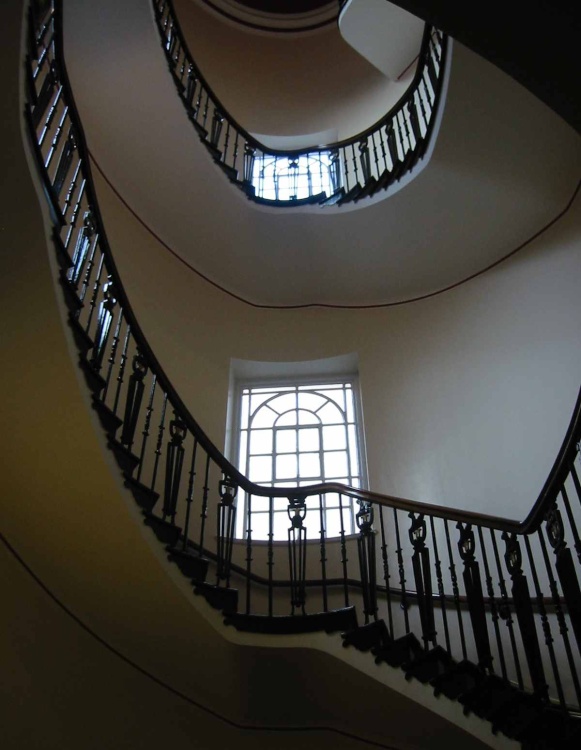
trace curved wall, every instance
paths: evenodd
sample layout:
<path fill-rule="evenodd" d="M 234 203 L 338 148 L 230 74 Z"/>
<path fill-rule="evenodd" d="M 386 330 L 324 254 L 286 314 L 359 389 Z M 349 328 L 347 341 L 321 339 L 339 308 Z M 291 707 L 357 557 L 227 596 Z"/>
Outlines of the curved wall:
<path fill-rule="evenodd" d="M 560 446 L 576 399 L 581 368 L 581 303 L 577 288 L 581 272 L 581 231 L 579 199 L 561 221 L 509 261 L 447 293 L 416 303 L 375 310 L 264 310 L 252 308 L 215 289 L 183 266 L 139 225 L 95 170 L 99 198 L 111 244 L 133 305 L 154 350 L 192 412 L 219 447 L 224 441 L 230 358 L 281 361 L 317 359 L 356 351 L 358 355 L 371 489 L 384 493 L 522 519 L 536 499 Z"/>
<path fill-rule="evenodd" d="M 313 34 L 291 35 L 280 34 L 274 35 L 259 34 L 223 21 L 191 0 L 174 0 L 174 7 L 192 55 L 219 99 L 238 123 L 249 132 L 280 136 L 308 134 L 339 128 L 337 138 L 343 139 L 359 133 L 381 118 L 400 99 L 413 75 L 412 69 L 400 83 L 391 82 L 344 41 L 335 23 Z"/>

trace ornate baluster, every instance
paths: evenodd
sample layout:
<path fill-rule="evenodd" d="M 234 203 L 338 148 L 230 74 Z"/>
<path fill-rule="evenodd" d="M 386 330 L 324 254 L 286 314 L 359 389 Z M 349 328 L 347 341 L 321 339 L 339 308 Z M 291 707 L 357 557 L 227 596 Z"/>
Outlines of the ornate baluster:
<path fill-rule="evenodd" d="M 71 127 L 61 152 L 52 185 L 55 196 L 59 198 L 68 175 L 73 160 L 74 154 L 77 148 L 76 140 Z M 63 208 L 60 212 L 64 215 Z"/>
<path fill-rule="evenodd" d="M 374 511 L 371 503 L 359 499 L 359 510 L 356 515 L 356 523 L 359 530 L 357 541 L 365 620 L 365 624 L 369 624 L 370 618 L 377 621 L 377 599 L 376 566 L 375 534 L 373 529 Z"/>
<path fill-rule="evenodd" d="M 224 118 L 222 114 L 216 109 L 215 109 L 213 114 L 211 126 L 210 138 L 210 142 L 212 146 L 217 147 L 219 142 L 223 125 Z"/>
<path fill-rule="evenodd" d="M 329 153 L 330 164 L 329 167 L 329 174 L 332 192 L 334 194 L 341 188 L 341 176 L 339 152 L 336 148 Z"/>
<path fill-rule="evenodd" d="M 574 545 L 580 564 L 581 562 L 581 542 L 574 517 L 572 511 L 567 491 L 564 484 L 561 489 L 561 495 L 574 540 Z M 573 565 L 572 561 L 571 565 Z"/>
<path fill-rule="evenodd" d="M 229 143 L 230 139 L 230 131 L 231 127 L 230 122 L 228 119 L 225 135 L 223 151 L 222 158 L 223 163 L 227 163 Z"/>
<path fill-rule="evenodd" d="M 547 548 L 544 537 L 542 527 L 538 528 L 538 535 L 549 580 L 549 586 L 554 607 L 568 662 L 574 687 L 579 705 L 581 706 L 581 686 L 579 680 L 578 670 L 573 656 L 569 639 L 566 619 L 562 609 L 560 596 L 555 578 L 551 566 Z"/>
<path fill-rule="evenodd" d="M 502 538 L 505 542 L 506 547 L 504 556 L 506 565 L 512 580 L 512 596 L 514 601 L 516 613 L 534 691 L 537 696 L 544 700 L 548 700 L 548 687 L 544 673 L 541 654 L 536 630 L 532 605 L 526 577 L 522 570 L 522 554 L 516 534 L 503 533 Z"/>
<path fill-rule="evenodd" d="M 305 583 L 306 569 L 306 529 L 303 525 L 307 510 L 304 497 L 299 496 L 289 499 L 289 505 L 287 510 L 291 525 L 288 531 L 288 544 L 291 594 L 291 614 L 294 615 L 297 608 L 305 615 L 306 589 Z"/>
<path fill-rule="evenodd" d="M 108 342 L 113 315 L 114 308 L 117 303 L 116 295 L 113 283 L 109 275 L 107 281 L 103 286 L 103 300 L 100 305 L 93 353 L 90 361 L 93 368 L 98 372 L 101 368 L 104 355 Z"/>
<path fill-rule="evenodd" d="M 77 183 L 81 168 L 82 162 L 79 157 L 73 176 L 66 194 L 64 203 L 62 209 L 62 214 L 66 221 L 66 216 L 72 203 L 73 196 L 76 190 Z"/>
<path fill-rule="evenodd" d="M 73 254 L 72 259 L 73 266 L 68 273 L 68 277 L 71 283 L 77 288 L 89 250 L 90 246 L 96 230 L 91 210 L 90 209 L 85 212 L 83 220 L 83 226 L 79 233 Z"/>
<path fill-rule="evenodd" d="M 518 651 L 516 646 L 511 609 L 508 598 L 506 586 L 503 574 L 494 529 L 489 529 L 490 534 L 493 546 L 494 555 L 499 579 L 499 586 L 501 594 L 501 604 L 499 608 L 500 617 L 505 621 L 508 629 L 511 646 L 519 688 L 522 690 L 524 686 Z"/>
<path fill-rule="evenodd" d="M 127 392 L 123 421 L 123 425 L 120 442 L 129 449 L 131 449 L 134 439 L 138 418 L 140 413 L 142 400 L 144 389 L 144 378 L 148 371 L 147 363 L 144 357 L 139 353 L 134 355 L 132 363 L 132 374 L 129 380 L 129 384 Z"/>
<path fill-rule="evenodd" d="M 67 229 L 66 238 L 64 244 L 65 249 L 68 251 L 71 241 L 75 231 L 83 199 L 86 186 L 86 181 L 83 176 L 79 190 L 76 202 L 72 212 L 71 218 Z"/>
<path fill-rule="evenodd" d="M 485 605 L 480 574 L 479 564 L 475 559 L 475 539 L 471 524 L 463 524 L 458 521 L 457 526 L 460 532 L 460 538 L 458 542 L 458 549 L 464 565 L 463 577 L 471 622 L 478 658 L 478 665 L 482 670 L 493 671 L 492 664 L 493 660 L 490 645 L 486 620 Z"/>
<path fill-rule="evenodd" d="M 188 70 L 187 82 L 184 96 L 187 110 L 195 118 L 196 111 L 193 102 L 197 87 L 198 81 L 193 65 L 190 64 Z"/>
<path fill-rule="evenodd" d="M 255 160 L 256 156 L 256 149 L 245 142 L 244 149 L 244 157 L 243 161 L 244 167 L 243 174 L 244 184 L 251 185 L 253 181 Z"/>
<path fill-rule="evenodd" d="M 405 586 L 406 582 L 401 543 L 397 511 L 394 507 L 393 511 L 396 536 L 396 541 L 397 545 L 396 552 L 397 557 L 401 592 L 400 606 L 404 614 L 405 628 L 406 634 L 410 632 L 408 608 L 406 596 L 406 590 Z"/>
<path fill-rule="evenodd" d="M 229 586 L 235 524 L 236 507 L 234 503 L 237 492 L 237 485 L 226 476 L 219 484 L 219 492 L 221 500 L 218 505 L 217 524 L 218 537 L 217 542 L 217 584 L 224 580 L 227 588 Z"/>
<path fill-rule="evenodd" d="M 46 157 L 44 163 L 44 168 L 48 171 L 59 144 L 68 117 L 69 107 L 65 104 L 64 108 L 62 113 Z"/>
<path fill-rule="evenodd" d="M 454 559 L 451 545 L 448 522 L 445 518 L 444 523 L 449 563 L 449 570 L 451 577 L 453 597 L 457 614 L 463 660 L 467 660 L 467 654 L 462 615 L 460 605 L 460 601 L 458 584 Z"/>
<path fill-rule="evenodd" d="M 571 623 L 580 650 L 581 652 L 581 592 L 571 551 L 564 540 L 564 528 L 561 514 L 555 502 L 548 511 L 545 517 L 547 537 L 555 555 L 555 565 L 565 600 Z M 566 490 L 562 488 L 561 493 L 568 509 L 570 511 Z M 575 528 L 573 519 L 571 515 L 569 519 L 573 528 Z"/>
<path fill-rule="evenodd" d="M 351 144 L 351 155 L 353 166 L 354 175 L 354 179 L 355 185 L 359 184 L 358 164 L 355 152 L 355 148 L 354 144 Z"/>
<path fill-rule="evenodd" d="M 430 525 L 432 541 L 434 549 L 434 561 L 436 573 L 438 591 L 443 622 L 446 647 L 447 651 L 451 654 L 451 647 L 449 633 L 446 605 L 446 598 L 443 583 L 442 571 L 434 525 L 434 520 L 432 516 L 430 516 Z"/>
<path fill-rule="evenodd" d="M 386 126 L 387 144 L 392 166 L 390 167 L 392 172 L 395 168 L 395 167 L 399 160 L 397 145 L 397 140 L 395 132 L 393 119 Z"/>
<path fill-rule="evenodd" d="M 99 261 L 96 280 L 93 287 L 93 291 L 89 305 L 89 315 L 84 330 L 88 333 L 90 329 L 101 285 L 101 276 L 104 265 L 104 257 L 101 253 Z M 89 287 L 93 269 L 95 264 L 96 238 L 93 247 L 93 251 L 90 256 L 86 271 L 82 289 L 79 297 L 83 302 Z"/>
<path fill-rule="evenodd" d="M 410 512 L 409 516 L 412 522 L 409 531 L 409 536 L 413 549 L 412 562 L 422 634 L 425 649 L 429 649 L 430 643 L 436 647 L 436 635 L 432 591 L 432 584 L 429 551 L 425 544 L 427 529 L 424 514 L 415 514 Z"/>
<path fill-rule="evenodd" d="M 380 529 L 382 542 L 381 546 L 382 560 L 383 565 L 384 581 L 386 589 L 386 595 L 389 629 L 389 633 L 392 638 L 394 637 L 393 619 L 391 595 L 389 565 L 389 560 L 387 552 L 387 541 L 383 513 L 383 506 L 379 506 Z"/>
<path fill-rule="evenodd" d="M 489 567 L 485 544 L 481 527 L 477 526 L 478 531 L 480 547 L 482 551 L 485 574 L 487 593 L 489 600 L 499 656 L 502 676 L 506 680 L 508 680 L 505 659 L 499 624 L 499 615 L 494 593 L 493 582 Z"/>
<path fill-rule="evenodd" d="M 359 142 L 358 147 L 360 154 L 360 161 L 363 178 L 363 185 L 365 186 L 370 181 L 371 175 L 371 169 L 369 149 L 367 139 L 366 139 Z"/>
<path fill-rule="evenodd" d="M 546 646 L 548 650 L 560 703 L 563 708 L 566 707 L 564 695 L 556 658 L 550 624 L 538 578 L 534 557 L 532 553 L 530 541 L 528 535 L 523 535 L 536 593 L 537 606 L 541 615 L 542 627 Z"/>
<path fill-rule="evenodd" d="M 319 501 L 320 539 L 320 558 L 322 578 L 323 611 L 328 611 L 327 590 L 326 567 L 327 560 L 326 553 L 326 541 L 325 518 L 325 514 L 323 504 L 322 494 L 319 494 Z"/>
<path fill-rule="evenodd" d="M 175 524 L 175 518 L 177 511 L 177 505 L 182 472 L 183 466 L 184 452 L 183 442 L 187 434 L 187 429 L 185 423 L 174 409 L 174 418 L 170 423 L 170 439 L 167 444 L 166 457 L 166 466 L 164 490 L 163 516 L 164 520 L 169 517 L 172 524 Z"/>

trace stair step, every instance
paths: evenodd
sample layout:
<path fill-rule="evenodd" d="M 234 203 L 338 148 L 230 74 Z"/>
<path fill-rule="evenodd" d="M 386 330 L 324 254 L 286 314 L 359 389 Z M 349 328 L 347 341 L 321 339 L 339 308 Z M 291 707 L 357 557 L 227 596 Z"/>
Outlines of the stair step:
<path fill-rule="evenodd" d="M 231 166 L 219 160 L 218 164 L 222 170 L 231 181 L 237 183 L 239 182 L 238 175 L 238 170 Z"/>
<path fill-rule="evenodd" d="M 82 355 L 84 355 L 94 347 L 94 343 L 90 336 L 86 332 L 75 315 L 69 313 L 68 323 L 72 331 L 76 345 Z"/>
<path fill-rule="evenodd" d="M 377 183 L 377 178 L 371 177 L 362 188 L 361 190 L 354 200 L 356 202 L 371 195 L 376 191 Z"/>
<path fill-rule="evenodd" d="M 159 494 L 132 477 L 130 473 L 124 473 L 124 484 L 132 493 L 135 500 L 142 510 L 149 512 L 152 512 L 159 498 Z"/>
<path fill-rule="evenodd" d="M 178 542 L 181 534 L 181 528 L 157 516 L 150 512 L 144 511 L 143 514 L 145 516 L 144 523 L 152 529 L 159 540 L 166 545 L 173 546 Z"/>
<path fill-rule="evenodd" d="M 73 263 L 62 241 L 59 230 L 55 227 L 52 233 L 52 239 L 54 243 L 56 251 L 57 261 L 62 271 L 66 271 L 72 267 Z"/>
<path fill-rule="evenodd" d="M 464 713 L 472 712 L 484 719 L 490 719 L 505 706 L 513 701 L 518 691 L 500 677 L 496 675 L 489 675 L 471 690 L 464 694 L 458 698 L 459 702 L 464 706 Z"/>
<path fill-rule="evenodd" d="M 122 419 L 117 416 L 98 396 L 93 395 L 92 399 L 93 403 L 93 407 L 97 413 L 102 426 L 106 432 L 110 437 L 114 437 L 116 431 L 122 424 Z"/>
<path fill-rule="evenodd" d="M 318 613 L 302 615 L 275 616 L 261 615 L 251 615 L 238 613 L 229 615 L 225 620 L 225 624 L 233 625 L 238 631 L 271 634 L 296 634 L 322 631 L 330 633 L 342 630 L 346 628 L 353 629 L 357 626 L 355 607 L 346 608 Z"/>
<path fill-rule="evenodd" d="M 134 454 L 125 446 L 121 444 L 118 440 L 111 436 L 108 441 L 108 447 L 113 451 L 118 464 L 125 475 L 131 475 L 139 463 L 139 458 Z"/>
<path fill-rule="evenodd" d="M 106 386 L 106 381 L 94 368 L 85 356 L 81 356 L 79 362 L 85 376 L 85 379 L 89 388 L 94 395 L 98 395 Z"/>
<path fill-rule="evenodd" d="M 375 656 L 375 660 L 377 664 L 386 661 L 390 666 L 398 668 L 411 663 L 413 659 L 423 653 L 423 649 L 420 643 L 413 633 L 409 633 L 395 640 L 391 640 L 387 643 L 378 648 L 372 650 Z"/>
<path fill-rule="evenodd" d="M 238 589 L 221 587 L 202 582 L 198 582 L 194 588 L 194 594 L 203 596 L 210 605 L 215 609 L 220 610 L 229 617 L 235 614 L 238 608 Z"/>
<path fill-rule="evenodd" d="M 342 187 L 338 190 L 319 204 L 322 206 L 331 206 L 336 204 L 344 197 L 345 193 L 344 189 Z"/>
<path fill-rule="evenodd" d="M 465 660 L 458 663 L 454 663 L 442 674 L 432 679 L 431 683 L 434 688 L 434 694 L 437 698 L 441 693 L 452 700 L 456 700 L 462 695 L 469 691 L 474 689 L 486 677 L 481 669 L 471 662 Z"/>
<path fill-rule="evenodd" d="M 414 678 L 423 683 L 426 683 L 444 674 L 450 667 L 453 663 L 452 658 L 448 652 L 440 646 L 435 647 L 419 654 L 414 654 L 410 662 L 402 665 L 405 671 L 405 676 L 408 680 Z"/>
<path fill-rule="evenodd" d="M 193 111 L 189 114 L 189 118 L 201 139 L 205 142 L 208 136 L 208 132 L 195 118 Z"/>
<path fill-rule="evenodd" d="M 220 161 L 222 156 L 222 152 L 207 140 L 204 140 L 203 142 L 205 146 L 210 153 L 212 157 L 216 162 Z"/>
<path fill-rule="evenodd" d="M 176 563 L 183 574 L 197 583 L 201 583 L 205 581 L 207 574 L 209 562 L 207 559 L 195 554 L 173 547 L 167 547 L 168 555 L 169 560 Z"/>
<path fill-rule="evenodd" d="M 380 619 L 341 634 L 344 647 L 353 646 L 357 649 L 364 652 L 374 648 L 380 648 L 385 645 L 391 640 L 384 620 Z"/>
<path fill-rule="evenodd" d="M 327 197 L 325 191 L 305 198 L 288 200 L 275 200 L 263 198 L 255 195 L 254 192 L 249 192 L 246 186 L 244 186 L 244 191 L 252 198 L 253 202 L 263 205 L 282 207 L 300 206 L 307 205 L 315 205 L 322 204 Z"/>
<path fill-rule="evenodd" d="M 336 202 L 336 205 L 342 205 L 352 201 L 356 201 L 358 197 L 363 190 L 363 187 L 358 183 L 344 194 L 343 197 Z"/>
<path fill-rule="evenodd" d="M 78 296 L 77 288 L 72 284 L 66 276 L 66 270 L 61 270 L 59 281 L 63 289 L 65 302 L 70 314 L 74 316 L 79 310 L 83 308 L 83 303 Z"/>

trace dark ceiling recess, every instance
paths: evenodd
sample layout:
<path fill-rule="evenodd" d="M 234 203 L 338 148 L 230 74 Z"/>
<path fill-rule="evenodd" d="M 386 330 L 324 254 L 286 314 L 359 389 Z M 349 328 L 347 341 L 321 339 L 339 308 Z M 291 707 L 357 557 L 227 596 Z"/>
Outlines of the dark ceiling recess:
<path fill-rule="evenodd" d="M 330 5 L 339 3 L 331 3 L 330 0 L 237 0 L 238 4 L 247 7 L 251 9 L 273 14 L 293 14 L 309 12 Z"/>

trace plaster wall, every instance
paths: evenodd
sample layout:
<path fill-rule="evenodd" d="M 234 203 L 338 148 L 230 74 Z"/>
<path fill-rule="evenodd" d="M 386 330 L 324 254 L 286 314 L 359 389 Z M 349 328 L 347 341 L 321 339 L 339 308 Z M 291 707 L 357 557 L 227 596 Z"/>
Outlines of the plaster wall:
<path fill-rule="evenodd" d="M 154 350 L 191 411 L 218 446 L 224 446 L 230 357 L 263 361 L 301 361 L 358 352 L 370 487 L 386 494 L 522 519 L 535 501 L 561 444 L 576 399 L 581 356 L 577 283 L 581 269 L 579 199 L 563 219 L 510 260 L 451 291 L 423 301 L 383 309 L 361 310 L 302 309 L 268 310 L 249 307 L 218 290 L 187 269 L 135 220 L 95 170 L 99 197 L 111 243 L 138 318 Z"/>

